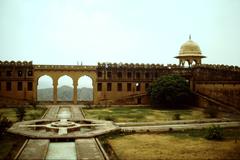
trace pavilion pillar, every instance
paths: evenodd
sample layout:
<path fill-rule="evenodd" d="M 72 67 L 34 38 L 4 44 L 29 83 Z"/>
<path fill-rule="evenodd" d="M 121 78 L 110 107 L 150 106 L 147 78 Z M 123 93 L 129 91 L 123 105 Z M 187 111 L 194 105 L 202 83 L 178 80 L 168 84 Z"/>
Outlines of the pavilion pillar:
<path fill-rule="evenodd" d="M 57 104 L 57 92 L 58 80 L 54 79 L 53 82 L 53 103 L 56 104 Z"/>
<path fill-rule="evenodd" d="M 73 103 L 76 104 L 77 104 L 77 92 L 78 80 L 77 79 L 73 79 L 73 88 L 74 86 L 73 93 Z"/>

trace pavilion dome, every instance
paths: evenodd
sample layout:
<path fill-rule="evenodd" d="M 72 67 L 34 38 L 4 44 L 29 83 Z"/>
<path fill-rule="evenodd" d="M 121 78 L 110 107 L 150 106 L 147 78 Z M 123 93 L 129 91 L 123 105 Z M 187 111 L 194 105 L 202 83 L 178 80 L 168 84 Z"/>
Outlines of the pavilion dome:
<path fill-rule="evenodd" d="M 189 40 L 182 45 L 179 52 L 179 55 L 174 58 L 180 59 L 179 60 L 179 64 L 180 66 L 184 66 L 185 62 L 187 62 L 189 66 L 189 67 L 193 65 L 199 65 L 201 64 L 201 60 L 202 58 L 206 58 L 206 56 L 203 56 L 201 52 L 201 50 L 198 44 L 195 42 L 191 40 L 191 34 L 189 37 Z"/>
<path fill-rule="evenodd" d="M 198 44 L 195 42 L 191 40 L 191 36 L 189 36 L 189 40 L 182 45 L 179 52 L 179 56 L 201 56 L 201 50 Z"/>

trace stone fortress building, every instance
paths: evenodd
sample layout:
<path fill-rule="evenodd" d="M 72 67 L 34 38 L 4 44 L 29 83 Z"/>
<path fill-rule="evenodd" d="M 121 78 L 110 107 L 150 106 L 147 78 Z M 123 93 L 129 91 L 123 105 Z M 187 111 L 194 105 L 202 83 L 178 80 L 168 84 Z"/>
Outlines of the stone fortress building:
<path fill-rule="evenodd" d="M 179 53 L 175 58 L 179 59 L 179 65 L 173 64 L 166 65 L 154 64 L 146 64 L 100 63 L 96 66 L 68 65 L 35 65 L 29 62 L 0 61 L 0 97 L 1 103 L 12 104 L 33 103 L 37 103 L 37 91 L 38 81 L 40 77 L 47 75 L 51 77 L 53 82 L 53 104 L 58 104 L 57 93 L 58 79 L 63 76 L 66 75 L 72 78 L 73 82 L 73 104 L 78 104 L 77 97 L 77 88 L 79 78 L 85 75 L 90 77 L 92 79 L 93 91 L 93 104 L 149 104 L 149 98 L 147 94 L 147 89 L 154 80 L 164 75 L 175 74 L 185 77 L 189 83 L 191 90 L 199 96 L 198 103 L 202 105 L 206 105 L 210 103 L 215 103 L 240 109 L 240 68 L 237 66 L 233 66 L 201 64 L 201 59 L 206 57 L 202 55 L 199 45 L 190 39 L 181 46 Z M 187 68 L 185 65 L 187 63 Z"/>

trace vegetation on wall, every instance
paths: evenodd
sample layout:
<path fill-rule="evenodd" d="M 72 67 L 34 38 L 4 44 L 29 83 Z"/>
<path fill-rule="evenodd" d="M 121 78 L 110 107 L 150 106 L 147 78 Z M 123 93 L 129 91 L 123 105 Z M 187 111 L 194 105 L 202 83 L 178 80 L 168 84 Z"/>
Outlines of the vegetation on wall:
<path fill-rule="evenodd" d="M 190 104 L 193 97 L 191 93 L 190 89 L 187 82 L 184 78 L 177 75 L 167 75 L 159 78 L 158 80 L 154 81 L 150 88 L 149 87 L 148 93 L 150 96 L 151 101 L 152 105 L 159 106 L 173 107 L 178 106 L 182 106 L 188 104 Z"/>

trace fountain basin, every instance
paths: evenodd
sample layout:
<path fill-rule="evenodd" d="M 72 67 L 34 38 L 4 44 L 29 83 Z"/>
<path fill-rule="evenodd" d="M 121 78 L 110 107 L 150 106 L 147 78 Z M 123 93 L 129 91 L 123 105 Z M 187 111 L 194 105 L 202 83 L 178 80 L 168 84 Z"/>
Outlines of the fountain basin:
<path fill-rule="evenodd" d="M 15 123 L 9 130 L 8 128 L 8 132 L 25 136 L 31 138 L 47 138 L 51 139 L 58 138 L 86 138 L 95 137 L 104 134 L 120 130 L 120 128 L 110 121 L 106 121 L 89 119 L 68 121 L 53 120 L 47 119 L 41 119 L 39 120 L 35 120 L 19 122 Z"/>

